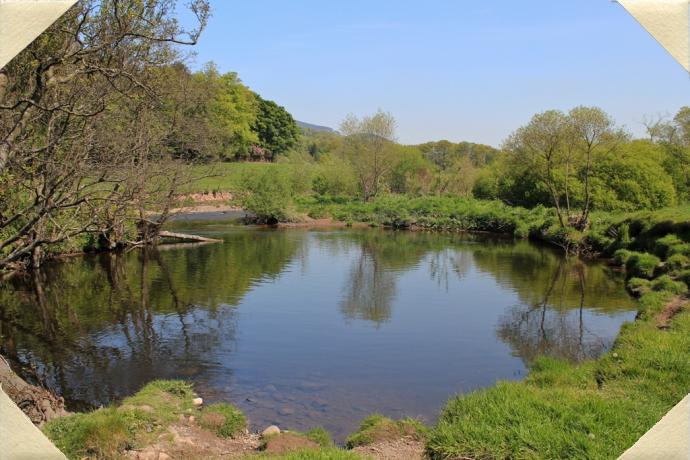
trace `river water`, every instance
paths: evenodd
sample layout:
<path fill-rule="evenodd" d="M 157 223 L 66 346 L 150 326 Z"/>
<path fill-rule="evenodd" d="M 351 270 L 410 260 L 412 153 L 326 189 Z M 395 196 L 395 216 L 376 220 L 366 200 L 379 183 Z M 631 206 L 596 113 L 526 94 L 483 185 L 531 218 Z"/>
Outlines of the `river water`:
<path fill-rule="evenodd" d="M 245 411 L 255 429 L 274 423 L 284 428 L 301 430 L 323 425 L 340 440 L 366 416 L 375 412 L 394 417 L 411 416 L 432 424 L 448 397 L 494 384 L 498 379 L 523 379 L 536 356 L 545 355 L 576 361 L 598 356 L 612 344 L 623 322 L 633 320 L 635 306 L 624 290 L 622 277 L 603 264 L 566 259 L 554 249 L 527 242 L 473 235 L 400 232 L 372 229 L 265 229 L 234 226 L 226 222 L 179 222 L 176 229 L 224 239 L 224 244 L 188 245 L 73 258 L 0 286 L 0 351 L 21 366 L 23 377 L 40 382 L 64 396 L 71 410 L 81 410 L 111 403 L 133 393 L 152 378 L 178 378 L 192 381 L 206 401 L 229 401 Z"/>

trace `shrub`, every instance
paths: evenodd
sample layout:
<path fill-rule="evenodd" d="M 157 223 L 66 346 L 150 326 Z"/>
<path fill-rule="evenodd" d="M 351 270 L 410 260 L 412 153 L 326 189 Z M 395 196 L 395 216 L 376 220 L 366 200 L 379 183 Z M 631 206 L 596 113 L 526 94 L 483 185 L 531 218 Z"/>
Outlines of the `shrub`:
<path fill-rule="evenodd" d="M 257 223 L 273 224 L 286 220 L 288 209 L 292 202 L 292 189 L 291 182 L 284 171 L 261 170 L 255 174 L 245 176 L 243 180 L 243 190 L 244 196 L 241 201 L 244 208 L 255 215 L 255 219 Z"/>
<path fill-rule="evenodd" d="M 656 240 L 654 249 L 654 253 L 658 256 L 664 259 L 671 255 L 672 248 L 683 244 L 683 241 L 679 239 L 677 235 L 673 234 L 669 234 L 665 236 Z"/>
<path fill-rule="evenodd" d="M 651 254 L 645 253 L 639 253 L 633 252 L 627 260 L 626 263 L 626 269 L 628 272 L 629 276 L 645 278 L 652 278 L 655 270 L 660 262 L 659 258 Z"/>
<path fill-rule="evenodd" d="M 624 266 L 625 265 L 632 254 L 632 252 L 628 250 L 624 249 L 619 249 L 614 253 L 613 257 L 614 263 L 620 266 Z"/>
<path fill-rule="evenodd" d="M 690 244 L 686 243 L 681 243 L 683 244 L 678 244 L 670 247 L 667 252 L 666 256 L 669 257 L 678 254 L 689 256 L 690 256 Z"/>
<path fill-rule="evenodd" d="M 683 270 L 676 275 L 676 279 L 680 281 L 685 283 L 686 285 L 690 286 L 690 270 Z"/>
<path fill-rule="evenodd" d="M 641 296 L 647 292 L 651 289 L 651 282 L 646 279 L 636 278 L 632 278 L 628 280 L 627 287 L 629 291 L 633 294 L 637 296 Z"/>
<path fill-rule="evenodd" d="M 666 267 L 668 271 L 675 271 L 680 270 L 690 265 L 690 258 L 682 254 L 674 254 L 668 258 L 666 262 Z"/>
<path fill-rule="evenodd" d="M 684 282 L 680 281 L 674 281 L 669 275 L 664 275 L 659 277 L 651 282 L 651 290 L 659 292 L 670 292 L 674 294 L 682 294 L 688 291 L 688 287 Z"/>
<path fill-rule="evenodd" d="M 215 403 L 204 408 L 199 419 L 200 426 L 215 432 L 218 436 L 226 438 L 230 437 L 234 437 L 246 429 L 247 423 L 246 419 L 243 413 L 233 406 L 226 403 Z"/>

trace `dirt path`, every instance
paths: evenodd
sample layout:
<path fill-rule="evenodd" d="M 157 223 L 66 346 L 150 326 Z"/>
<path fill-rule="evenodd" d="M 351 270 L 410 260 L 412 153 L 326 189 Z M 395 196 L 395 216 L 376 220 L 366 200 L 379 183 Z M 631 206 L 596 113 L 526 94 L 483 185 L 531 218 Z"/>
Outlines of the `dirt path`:
<path fill-rule="evenodd" d="M 660 329 L 666 329 L 670 327 L 670 323 L 673 318 L 678 314 L 687 306 L 688 302 L 686 298 L 680 296 L 676 296 L 668 303 L 666 305 L 662 311 L 657 315 L 656 320 L 657 327 Z"/>
<path fill-rule="evenodd" d="M 420 440 L 409 437 L 399 439 L 383 441 L 365 446 L 356 447 L 353 451 L 364 456 L 366 458 L 372 458 L 375 460 L 421 460 L 425 459 L 425 452 L 424 443 Z"/>

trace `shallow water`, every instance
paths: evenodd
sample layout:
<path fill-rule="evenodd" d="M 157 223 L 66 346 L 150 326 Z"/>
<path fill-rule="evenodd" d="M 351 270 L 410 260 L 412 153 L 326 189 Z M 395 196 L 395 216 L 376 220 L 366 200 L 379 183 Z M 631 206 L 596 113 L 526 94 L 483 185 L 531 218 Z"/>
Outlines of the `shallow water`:
<path fill-rule="evenodd" d="M 624 291 L 622 279 L 603 264 L 567 260 L 553 249 L 526 242 L 468 235 L 397 232 L 378 230 L 276 230 L 236 227 L 224 222 L 181 222 L 176 229 L 222 238 L 225 244 L 180 246 L 118 255 L 106 254 L 73 259 L 0 286 L 0 315 L 1 351 L 13 361 L 33 366 L 22 371 L 25 377 L 41 381 L 64 396 L 72 410 L 107 404 L 132 393 L 153 378 L 181 378 L 193 381 L 206 401 L 227 400 L 243 409 L 256 429 L 273 423 L 296 430 L 322 425 L 342 440 L 366 415 L 377 412 L 394 417 L 413 416 L 432 423 L 449 396 L 494 384 L 499 379 L 522 379 L 534 357 L 545 354 L 575 361 L 598 356 L 610 346 L 623 322 L 634 319 L 634 304 Z"/>

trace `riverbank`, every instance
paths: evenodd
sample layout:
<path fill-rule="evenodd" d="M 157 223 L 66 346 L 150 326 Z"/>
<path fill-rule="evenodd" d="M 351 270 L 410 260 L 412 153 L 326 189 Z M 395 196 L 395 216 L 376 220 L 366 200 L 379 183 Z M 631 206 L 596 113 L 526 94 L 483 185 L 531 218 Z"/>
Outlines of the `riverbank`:
<path fill-rule="evenodd" d="M 380 416 L 366 418 L 359 430 L 349 437 L 346 449 L 336 447 L 328 433 L 319 427 L 304 433 L 282 430 L 275 426 L 268 427 L 261 433 L 249 433 L 246 417 L 231 404 L 218 403 L 205 406 L 191 385 L 183 382 L 158 380 L 148 384 L 136 394 L 123 400 L 118 406 L 99 409 L 87 414 L 77 414 L 52 421 L 44 428 L 44 432 L 69 459 L 95 458 L 104 459 L 128 458 L 142 460 L 179 458 L 308 459 L 354 460 L 367 458 L 384 460 L 403 459 L 407 460 L 422 459 L 424 454 L 424 441 L 427 431 L 421 424 L 411 420 L 394 421 Z"/>
<path fill-rule="evenodd" d="M 604 233 L 608 238 L 604 253 L 613 253 L 629 274 L 629 287 L 640 296 L 640 311 L 637 321 L 624 327 L 612 351 L 601 359 L 576 365 L 545 359 L 537 360 L 525 382 L 501 383 L 495 387 L 457 398 L 450 402 L 424 445 L 431 458 L 451 458 L 459 456 L 474 458 L 534 457 L 583 458 L 614 457 L 620 454 L 682 397 L 690 389 L 688 355 L 690 331 L 686 294 L 689 268 L 688 220 L 680 211 L 668 211 L 617 217 Z M 641 414 L 634 421 L 625 418 L 631 411 Z"/>
<path fill-rule="evenodd" d="M 519 382 L 501 382 L 495 387 L 456 397 L 449 402 L 436 426 L 427 428 L 411 420 L 395 421 L 374 415 L 362 422 L 359 430 L 349 436 L 344 448 L 335 447 L 327 434 L 319 428 L 305 433 L 268 431 L 264 434 L 247 432 L 247 420 L 235 407 L 224 403 L 205 406 L 199 403 L 192 387 L 182 382 L 155 381 L 117 406 L 54 420 L 45 427 L 45 432 L 69 458 L 132 458 L 136 459 L 197 458 L 351 459 L 371 458 L 376 459 L 517 458 L 615 458 L 628 448 L 686 394 L 690 385 L 690 315 L 687 300 L 666 290 L 647 291 L 640 299 L 640 312 L 636 321 L 624 327 L 613 349 L 600 359 L 575 365 L 544 358 L 537 360 L 526 380 Z"/>

